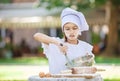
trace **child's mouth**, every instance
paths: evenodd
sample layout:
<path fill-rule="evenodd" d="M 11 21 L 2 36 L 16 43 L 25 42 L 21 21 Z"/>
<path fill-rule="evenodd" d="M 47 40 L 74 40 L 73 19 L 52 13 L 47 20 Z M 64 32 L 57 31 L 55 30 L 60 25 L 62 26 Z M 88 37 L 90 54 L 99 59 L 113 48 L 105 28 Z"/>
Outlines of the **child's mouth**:
<path fill-rule="evenodd" d="M 75 37 L 75 35 L 70 35 L 70 37 Z"/>

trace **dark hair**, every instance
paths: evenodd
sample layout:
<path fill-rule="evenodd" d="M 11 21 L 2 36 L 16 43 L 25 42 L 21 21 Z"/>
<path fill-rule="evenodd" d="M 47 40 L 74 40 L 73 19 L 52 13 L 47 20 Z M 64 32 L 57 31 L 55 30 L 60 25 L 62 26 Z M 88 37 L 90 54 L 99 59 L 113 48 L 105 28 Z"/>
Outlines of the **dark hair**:
<path fill-rule="evenodd" d="M 67 38 L 64 32 L 63 31 L 63 36 L 64 42 L 67 42 Z"/>
<path fill-rule="evenodd" d="M 64 41 L 67 42 L 67 38 L 68 37 L 64 36 Z"/>

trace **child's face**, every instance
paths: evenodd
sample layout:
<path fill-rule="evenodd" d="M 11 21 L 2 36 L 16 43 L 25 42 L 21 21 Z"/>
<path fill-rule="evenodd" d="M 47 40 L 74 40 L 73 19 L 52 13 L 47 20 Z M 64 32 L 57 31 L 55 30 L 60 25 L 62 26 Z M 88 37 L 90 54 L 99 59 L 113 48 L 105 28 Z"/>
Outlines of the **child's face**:
<path fill-rule="evenodd" d="M 78 38 L 79 32 L 79 28 L 77 27 L 78 26 L 73 23 L 69 23 L 71 22 L 67 23 L 64 25 L 64 26 L 63 30 L 65 34 L 65 36 L 66 36 L 68 40 L 76 40 Z"/>

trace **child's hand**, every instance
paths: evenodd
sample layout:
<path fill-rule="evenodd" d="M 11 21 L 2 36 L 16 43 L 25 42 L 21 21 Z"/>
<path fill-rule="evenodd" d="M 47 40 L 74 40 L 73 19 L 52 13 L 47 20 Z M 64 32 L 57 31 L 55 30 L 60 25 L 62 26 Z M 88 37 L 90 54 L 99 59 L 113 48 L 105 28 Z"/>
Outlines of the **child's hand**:
<path fill-rule="evenodd" d="M 60 45 L 58 46 L 60 50 L 63 54 L 66 54 L 67 52 L 68 47 L 64 44 L 60 43 Z"/>

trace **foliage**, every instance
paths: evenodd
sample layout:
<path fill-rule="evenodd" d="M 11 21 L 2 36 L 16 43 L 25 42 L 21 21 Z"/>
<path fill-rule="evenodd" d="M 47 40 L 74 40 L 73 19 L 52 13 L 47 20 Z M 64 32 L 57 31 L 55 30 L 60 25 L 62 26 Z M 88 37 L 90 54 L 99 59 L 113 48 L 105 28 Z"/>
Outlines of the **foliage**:
<path fill-rule="evenodd" d="M 39 0 L 39 2 L 37 6 L 40 7 L 38 6 L 43 6 L 47 8 L 47 9 L 51 9 L 57 7 L 73 7 L 77 9 L 77 10 L 82 9 L 92 8 L 95 7 L 93 8 L 97 7 L 101 7 L 100 6 L 105 4 L 107 1 L 108 0 L 63 0 L 65 1 L 61 0 Z M 114 4 L 112 5 L 116 6 L 120 5 L 120 0 L 109 0 Z"/>
<path fill-rule="evenodd" d="M 38 52 L 43 52 L 44 49 L 40 46 L 39 48 L 38 46 Z"/>
<path fill-rule="evenodd" d="M 120 0 L 111 0 L 114 6 L 119 6 L 120 4 Z"/>
<path fill-rule="evenodd" d="M 11 0 L 0 0 L 0 3 L 11 3 Z"/>
<path fill-rule="evenodd" d="M 46 8 L 49 9 L 53 8 L 57 6 L 57 7 L 64 6 L 65 6 L 63 2 L 63 0 L 58 0 L 60 1 L 56 0 L 40 0 L 40 2 L 39 6 L 43 6 L 46 5 Z"/>
<path fill-rule="evenodd" d="M 40 7 L 38 6 L 43 6 L 47 8 L 47 9 L 51 9 L 57 7 L 72 7 L 78 10 L 81 8 L 81 9 L 85 9 L 90 7 L 91 5 L 91 4 L 90 0 L 63 0 L 65 1 L 61 0 L 39 0 L 39 2 L 37 6 Z"/>
<path fill-rule="evenodd" d="M 5 49 L 8 50 L 12 50 L 13 49 L 13 45 L 11 43 L 7 43 L 5 46 Z"/>
<path fill-rule="evenodd" d="M 69 7 L 76 6 L 78 10 L 80 8 L 86 9 L 85 8 L 93 7 L 97 7 L 103 5 L 108 1 L 106 0 L 63 0 L 65 1 L 61 0 L 39 0 L 39 6 L 42 6 L 46 4 L 46 7 L 49 9 L 56 7 Z M 116 6 L 120 5 L 120 0 L 109 0 Z"/>
<path fill-rule="evenodd" d="M 95 0 L 95 6 L 100 6 L 106 3 L 107 0 Z"/>
<path fill-rule="evenodd" d="M 100 41 L 100 37 L 99 34 L 96 34 L 92 32 L 92 39 L 91 37 L 92 41 L 92 44 L 96 44 L 100 43 L 101 39 Z"/>
<path fill-rule="evenodd" d="M 120 28 L 118 31 L 118 37 L 119 35 L 118 39 L 120 43 Z"/>

